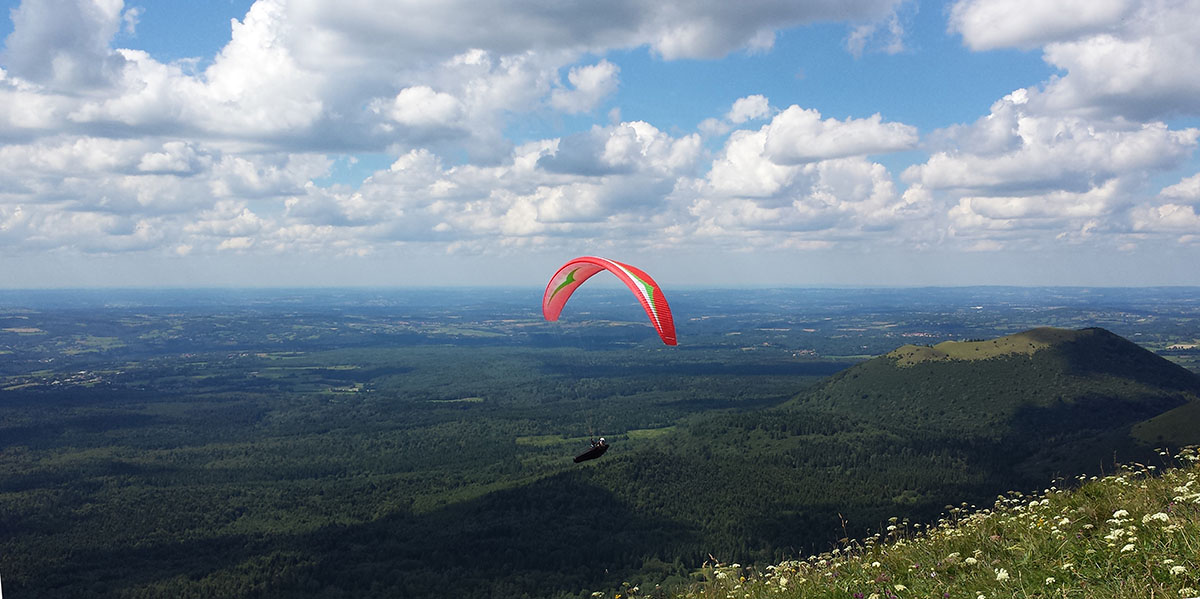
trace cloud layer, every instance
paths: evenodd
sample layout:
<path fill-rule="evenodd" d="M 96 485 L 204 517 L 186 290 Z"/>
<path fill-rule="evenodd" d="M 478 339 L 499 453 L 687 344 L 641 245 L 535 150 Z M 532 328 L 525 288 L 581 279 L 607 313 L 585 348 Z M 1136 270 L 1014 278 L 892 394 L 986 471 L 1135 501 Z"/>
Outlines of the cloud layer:
<path fill-rule="evenodd" d="M 655 60 L 712 60 L 734 53 L 769 52 L 783 29 L 820 21 L 846 24 L 849 51 L 861 55 L 861 40 L 886 29 L 893 38 L 885 52 L 904 52 L 901 1 L 887 0 L 721 3 L 619 1 L 588 9 L 512 0 L 484 4 L 453 1 L 404 6 L 376 1 L 259 0 L 231 28 L 227 45 L 203 61 L 162 62 L 144 51 L 112 46 L 118 32 L 136 27 L 140 12 L 118 0 L 51 0 L 23 3 L 12 12 L 13 30 L 0 54 L 0 256 L 50 252 L 176 256 L 315 253 L 350 257 L 393 251 L 485 252 L 571 247 L 694 248 L 806 250 L 862 246 L 987 251 L 1092 243 L 1128 249 L 1159 242 L 1193 247 L 1200 236 L 1200 173 L 1160 181 L 1193 160 L 1200 130 L 1167 123 L 1200 113 L 1200 38 L 1193 33 L 1200 0 L 1078 2 L 1071 7 L 1005 0 L 962 0 L 951 6 L 946 26 L 971 50 L 1036 49 L 1058 74 L 1000 98 L 975 121 L 929 131 L 875 114 L 827 115 L 808 105 L 773 106 L 769 97 L 752 89 L 690 130 L 619 118 L 623 51 L 647 47 Z M 521 119 L 587 119 L 594 125 L 559 137 L 514 140 L 510 127 Z M 339 166 L 366 154 L 391 156 L 391 166 L 348 181 L 339 177 Z"/>

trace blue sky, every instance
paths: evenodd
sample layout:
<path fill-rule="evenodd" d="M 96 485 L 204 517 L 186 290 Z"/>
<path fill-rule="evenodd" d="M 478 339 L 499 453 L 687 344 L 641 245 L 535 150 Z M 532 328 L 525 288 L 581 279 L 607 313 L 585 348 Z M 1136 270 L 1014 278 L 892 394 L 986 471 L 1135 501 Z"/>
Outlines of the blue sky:
<path fill-rule="evenodd" d="M 439 285 L 541 284 L 567 258 L 593 253 L 642 266 L 666 286 L 793 285 L 1200 285 L 1200 38 L 1194 34 L 1200 0 L 954 0 L 943 2 L 900 0 L 561 3 L 441 1 L 426 2 L 282 0 L 218 1 L 25 0 L 3 2 L 0 57 L 0 287 Z"/>

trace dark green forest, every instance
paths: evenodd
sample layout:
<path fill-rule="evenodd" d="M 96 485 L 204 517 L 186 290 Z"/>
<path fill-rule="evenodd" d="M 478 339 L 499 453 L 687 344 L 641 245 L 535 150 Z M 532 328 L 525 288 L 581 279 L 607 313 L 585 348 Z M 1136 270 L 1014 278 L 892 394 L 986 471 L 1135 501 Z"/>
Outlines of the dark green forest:
<path fill-rule="evenodd" d="M 683 581 L 707 559 L 764 563 L 825 550 L 901 518 L 920 523 L 961 502 L 985 504 L 1005 490 L 1034 488 L 1130 459 L 1192 427 L 1165 427 L 1153 417 L 1193 405 L 1200 388 L 1185 349 L 1166 350 L 1194 338 L 1187 296 L 1157 306 L 1125 333 L 1139 344 L 1105 332 L 1036 354 L 899 367 L 894 358 L 865 359 L 859 352 L 885 353 L 905 343 L 980 338 L 988 326 L 1004 335 L 1032 319 L 1023 301 L 982 321 L 971 297 L 918 298 L 904 309 L 872 295 L 767 295 L 782 308 L 716 292 L 681 298 L 681 348 L 665 348 L 622 307 L 596 302 L 584 317 L 555 328 L 538 321 L 518 298 L 504 294 L 435 310 L 351 296 L 285 303 L 277 296 L 238 295 L 231 305 L 132 304 L 0 308 L 0 576 L 12 597 L 279 597 L 583 596 L 629 582 L 647 590 Z M 1127 317 L 1129 306 L 1085 306 L 1043 314 L 1049 324 L 1110 324 Z M 614 448 L 601 459 L 577 466 L 570 459 L 603 434 Z"/>
<path fill-rule="evenodd" d="M 362 596 L 485 596 L 514 589 L 536 594 L 612 583 L 617 573 L 633 573 L 652 557 L 670 565 L 670 574 L 688 571 L 673 545 L 649 542 L 642 534 L 672 539 L 685 528 L 625 503 L 622 480 L 596 481 L 586 475 L 659 443 L 692 414 L 757 409 L 778 403 L 846 363 L 760 363 L 714 365 L 679 363 L 656 348 L 632 352 L 479 348 L 433 346 L 316 352 L 297 355 L 195 356 L 191 362 L 147 365 L 119 388 L 107 384 L 28 386 L 4 391 L 5 418 L 0 433 L 0 554 L 6 590 L 15 596 L 109 595 L 148 596 L 276 595 L 280 593 Z M 570 461 L 592 434 L 605 434 L 617 448 L 602 462 L 580 468 Z"/>

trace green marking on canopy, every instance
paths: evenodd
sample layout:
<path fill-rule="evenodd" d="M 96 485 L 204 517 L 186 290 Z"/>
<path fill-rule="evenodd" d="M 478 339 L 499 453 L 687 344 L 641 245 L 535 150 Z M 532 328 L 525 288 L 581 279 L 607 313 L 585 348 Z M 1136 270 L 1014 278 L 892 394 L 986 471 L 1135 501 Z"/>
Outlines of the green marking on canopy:
<path fill-rule="evenodd" d="M 554 296 L 560 291 L 566 287 L 567 287 L 576 281 L 574 275 L 580 268 L 575 268 L 569 272 L 564 282 L 557 286 L 551 294 L 550 299 L 553 300 Z"/>
<path fill-rule="evenodd" d="M 655 287 L 628 270 L 622 269 L 643 287 L 643 292 L 648 301 L 648 303 L 656 320 L 660 320 L 659 317 L 656 305 L 655 305 L 653 292 Z"/>

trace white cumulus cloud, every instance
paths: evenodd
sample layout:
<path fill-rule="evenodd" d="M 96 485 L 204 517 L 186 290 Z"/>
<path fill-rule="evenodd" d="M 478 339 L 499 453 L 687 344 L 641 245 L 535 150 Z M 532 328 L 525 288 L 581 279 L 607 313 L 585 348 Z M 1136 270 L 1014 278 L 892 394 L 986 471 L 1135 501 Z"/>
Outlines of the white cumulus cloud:
<path fill-rule="evenodd" d="M 1200 134 L 1198 129 L 1170 130 L 1163 122 L 1139 124 L 1122 120 L 1098 121 L 1076 116 L 1048 116 L 1034 113 L 1024 101 L 1024 93 L 1015 93 L 994 105 L 990 114 L 967 128 L 958 127 L 943 133 L 952 148 L 934 153 L 925 164 L 911 167 L 905 171 L 904 178 L 932 189 L 990 190 L 1001 194 L 1020 189 L 1035 190 L 1059 189 L 1080 190 L 1118 176 L 1139 175 L 1146 170 L 1164 170 L 1177 166 L 1193 152 Z"/>
<path fill-rule="evenodd" d="M 441 126 L 454 125 L 462 117 L 463 105 L 458 99 L 449 94 L 435 91 L 427 86 L 413 86 L 401 90 L 390 104 L 384 108 L 388 117 L 401 124 L 419 127 Z"/>
<path fill-rule="evenodd" d="M 1196 204 L 1200 204 L 1200 172 L 1163 189 L 1160 194 L 1162 197 L 1186 203 Z"/>
<path fill-rule="evenodd" d="M 1200 131 L 1171 125 L 1169 116 L 1200 114 L 1200 52 L 1194 24 L 1200 0 L 1102 1 L 1059 4 L 961 0 L 950 9 L 950 26 L 973 51 L 1036 47 L 1057 75 L 1009 94 L 979 120 L 927 133 L 879 114 L 832 118 L 802 106 L 773 107 L 760 89 L 732 89 L 698 126 L 620 117 L 641 112 L 634 105 L 612 105 L 635 80 L 630 53 L 647 53 L 653 61 L 697 60 L 770 51 L 781 28 L 820 22 L 845 23 L 850 53 L 905 51 L 905 13 L 917 4 L 900 0 L 696 2 L 623 0 L 587 5 L 505 0 L 398 3 L 381 0 L 258 0 L 229 27 L 227 43 L 211 56 L 171 63 L 131 46 L 157 5 L 129 6 L 119 0 L 26 0 L 12 12 L 13 28 L 0 57 L 0 243 L 21 251 L 140 252 L 173 256 L 305 251 L 348 257 L 415 246 L 441 252 L 478 252 L 613 243 L 690 247 L 827 249 L 870 239 L 915 248 L 949 237 L 967 248 L 994 250 L 1029 237 L 1077 242 L 1100 236 L 1194 236 L 1200 174 L 1156 190 L 1149 182 L 1193 159 Z M 899 178 L 870 157 L 913 150 L 932 152 Z M 355 158 L 392 161 L 375 172 L 351 164 Z M 890 165 L 914 153 L 879 160 Z"/>
<path fill-rule="evenodd" d="M 591 111 L 602 101 L 616 91 L 618 84 L 619 67 L 605 59 L 594 65 L 570 68 L 568 79 L 572 87 L 570 89 L 562 88 L 555 89 L 550 96 L 550 103 L 555 109 L 568 113 L 578 113 Z"/>
<path fill-rule="evenodd" d="M 1033 94 L 1030 101 L 1044 111 L 1071 112 L 1100 117 L 1121 116 L 1137 120 L 1159 119 L 1179 115 L 1200 113 L 1200 79 L 1194 75 L 1200 67 L 1200 36 L 1196 36 L 1194 23 L 1200 16 L 1200 0 L 1111 0 L 1051 2 L 998 0 L 961 0 L 951 9 L 951 29 L 960 32 L 969 48 L 984 50 L 1008 47 L 1042 48 L 1044 60 L 1061 71 Z"/>
<path fill-rule="evenodd" d="M 1185 205 L 1169 203 L 1156 206 L 1142 206 L 1135 210 L 1132 216 L 1132 226 L 1134 231 L 1142 232 L 1171 233 L 1185 234 L 1194 236 L 1200 233 L 1200 216 L 1193 205 Z"/>
<path fill-rule="evenodd" d="M 879 113 L 864 119 L 849 118 L 843 121 L 831 118 L 822 120 L 820 113 L 812 109 L 804 109 L 793 105 L 779 114 L 765 127 L 766 133 L 765 150 L 773 161 L 780 164 L 799 164 L 833 158 L 886 153 L 911 149 L 916 145 L 918 138 L 916 127 L 893 122 L 884 123 Z"/>
<path fill-rule="evenodd" d="M 39 2 L 23 2 L 10 13 L 15 28 L 5 41 L 5 48 L 0 57 L 13 75 L 49 88 L 69 91 L 106 87 L 117 77 L 124 65 L 122 57 L 110 51 L 107 43 L 121 27 L 123 0 L 44 0 Z"/>
<path fill-rule="evenodd" d="M 1105 235 L 1119 239 L 1133 231 L 1146 233 L 1176 230 L 1187 212 L 1144 203 L 1150 174 L 1180 168 L 1193 154 L 1200 138 L 1200 129 L 1173 129 L 1158 121 L 1139 123 L 1119 117 L 1104 119 L 1046 110 L 1045 106 L 1034 101 L 1028 90 L 1018 90 L 994 104 L 990 113 L 972 124 L 956 126 L 930 134 L 931 144 L 938 148 L 925 163 L 906 168 L 902 179 L 941 195 L 951 206 L 946 213 L 950 235 L 970 241 L 989 240 L 1006 246 L 1020 239 L 1025 248 L 1032 242 L 1055 243 L 1082 243 Z M 1190 180 L 1162 190 L 1161 196 L 1169 201 L 1187 195 Z"/>
<path fill-rule="evenodd" d="M 801 249 L 827 248 L 843 241 L 886 230 L 921 227 L 919 222 L 931 214 L 933 200 L 929 192 L 918 185 L 900 194 L 886 168 L 861 156 L 885 147 L 902 148 L 915 142 L 915 129 L 883 127 L 878 119 L 821 122 L 818 114 L 792 106 L 758 130 L 735 130 L 703 179 L 688 192 L 694 196 L 688 212 L 695 219 L 694 234 L 697 238 L 728 242 L 752 232 L 766 242 Z M 796 156 L 771 152 L 772 135 L 782 135 L 792 143 L 804 138 L 811 146 L 811 153 L 796 161 Z M 883 140 L 869 138 L 871 132 L 883 134 Z M 808 128 L 791 126 L 798 121 L 809 123 Z"/>
<path fill-rule="evenodd" d="M 1052 42 L 1076 38 L 1084 34 L 1105 32 L 1135 9 L 1137 4 L 1136 0 L 1059 0 L 1052 2 L 1037 0 L 960 0 L 950 8 L 949 29 L 961 34 L 966 45 L 974 50 L 989 50 L 1006 47 L 1033 48 Z"/>
<path fill-rule="evenodd" d="M 770 115 L 770 110 L 769 103 L 766 97 L 761 95 L 752 95 L 736 100 L 727 114 L 725 119 L 734 124 L 741 124 L 749 121 L 762 119 Z"/>

